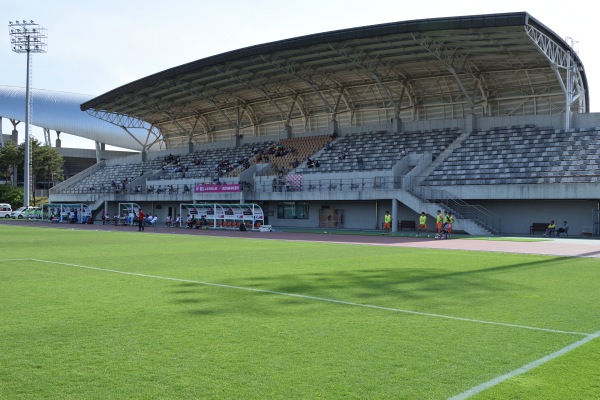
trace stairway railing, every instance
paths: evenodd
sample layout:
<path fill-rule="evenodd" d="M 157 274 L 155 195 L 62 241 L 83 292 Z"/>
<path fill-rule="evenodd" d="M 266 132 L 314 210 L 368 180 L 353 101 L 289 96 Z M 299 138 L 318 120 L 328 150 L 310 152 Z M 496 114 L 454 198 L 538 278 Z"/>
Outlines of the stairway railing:
<path fill-rule="evenodd" d="M 445 190 L 424 186 L 420 184 L 425 177 L 420 177 L 406 177 L 409 181 L 404 183 L 403 186 L 408 188 L 409 192 L 423 200 L 442 205 L 459 218 L 473 220 L 494 234 L 500 233 L 500 217 L 484 207 L 480 205 L 476 205 L 470 204 Z"/>

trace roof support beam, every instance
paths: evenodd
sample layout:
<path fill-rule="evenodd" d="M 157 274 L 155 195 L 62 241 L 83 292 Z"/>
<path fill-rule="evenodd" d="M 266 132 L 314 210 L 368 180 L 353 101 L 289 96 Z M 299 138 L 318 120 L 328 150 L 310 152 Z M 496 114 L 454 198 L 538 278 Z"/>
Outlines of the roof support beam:
<path fill-rule="evenodd" d="M 297 103 L 298 98 L 298 94 L 297 94 L 293 97 L 293 101 L 290 107 L 290 109 L 287 115 L 286 122 L 287 125 L 289 125 L 293 111 Z"/>
<path fill-rule="evenodd" d="M 128 135 L 142 147 L 144 147 L 144 144 L 137 139 L 125 126 L 120 126 Z"/>
<path fill-rule="evenodd" d="M 193 125 L 188 134 L 188 143 L 192 143 L 193 141 L 193 134 L 195 131 L 200 118 L 200 115 L 198 115 L 195 120 Z"/>
<path fill-rule="evenodd" d="M 49 128 L 43 128 L 44 135 L 45 145 L 51 147 L 50 130 Z"/>
<path fill-rule="evenodd" d="M 264 55 L 260 55 L 263 61 L 296 78 L 303 82 L 307 86 L 319 97 L 325 106 L 331 114 L 335 114 L 335 110 L 329 103 L 322 94 L 320 90 L 316 88 L 314 84 L 311 81 L 311 75 L 303 70 L 292 64 L 287 60 L 280 58 L 276 58 L 270 59 Z"/>
<path fill-rule="evenodd" d="M 151 147 L 158 142 L 159 143 L 159 147 L 161 150 L 166 148 L 166 144 L 159 135 L 157 130 L 156 127 L 152 126 L 150 130 L 148 132 L 147 140 L 147 144 L 146 147 L 149 148 Z M 153 135 L 155 139 L 150 142 L 148 139 L 152 137 Z M 165 147 L 162 146 L 165 145 Z"/>
<path fill-rule="evenodd" d="M 381 73 L 377 70 L 383 67 L 389 71 L 393 71 L 393 68 L 380 60 L 376 57 L 370 55 L 363 51 L 358 51 L 351 47 L 344 44 L 337 45 L 334 43 L 329 43 L 329 46 L 332 50 L 345 57 L 353 63 L 361 68 L 370 74 L 386 97 L 395 110 L 399 110 L 400 107 L 398 103 L 393 97 L 391 90 L 382 82 Z"/>
<path fill-rule="evenodd" d="M 134 128 L 143 128 L 148 125 L 143 121 L 137 118 L 128 116 L 129 115 L 107 112 L 102 110 L 88 109 L 85 111 L 90 115 L 105 121 L 121 127 Z"/>
<path fill-rule="evenodd" d="M 216 97 L 205 94 L 202 90 L 195 90 L 190 88 L 191 84 L 184 85 L 178 81 L 171 81 L 167 81 L 170 85 L 190 95 L 200 99 L 208 102 L 228 121 L 231 126 L 231 128 L 235 128 L 235 122 L 231 118 L 217 102 Z"/>
<path fill-rule="evenodd" d="M 210 124 L 208 120 L 204 114 L 198 113 L 196 121 L 201 125 L 205 135 L 208 137 L 210 137 L 213 130 L 210 125 Z M 191 132 L 192 137 L 194 136 L 195 130 Z"/>
<path fill-rule="evenodd" d="M 170 111 L 164 111 L 164 115 L 168 117 L 171 121 L 178 129 L 180 132 L 180 136 L 189 136 L 189 134 L 194 131 L 193 130 L 189 130 L 189 131 L 184 128 L 178 120 L 178 119 L 173 116 Z"/>
<path fill-rule="evenodd" d="M 212 67 L 219 72 L 229 76 L 234 79 L 261 93 L 280 114 L 284 119 L 286 114 L 279 105 L 270 95 L 266 85 L 258 83 L 258 79 L 248 79 L 243 76 L 242 71 L 233 69 L 234 68 L 229 67 L 225 69 L 217 66 Z"/>
<path fill-rule="evenodd" d="M 472 76 L 474 80 L 478 79 L 478 69 L 468 58 L 466 54 L 461 53 L 459 49 L 450 47 L 442 42 L 422 34 L 414 33 L 412 35 L 413 39 L 445 65 L 448 70 L 453 77 L 468 103 L 472 114 L 475 102 L 469 94 L 457 73 L 457 69 Z"/>
<path fill-rule="evenodd" d="M 576 58 L 572 46 L 568 52 L 564 48 L 542 32 L 530 25 L 525 25 L 525 31 L 542 54 L 546 56 L 556 76 L 561 88 L 564 92 L 567 118 L 565 118 L 565 129 L 569 129 L 571 120 L 571 108 L 575 101 L 578 103 L 578 109 L 580 113 L 588 112 L 588 106 L 586 103 L 583 80 L 581 73 L 583 67 Z"/>

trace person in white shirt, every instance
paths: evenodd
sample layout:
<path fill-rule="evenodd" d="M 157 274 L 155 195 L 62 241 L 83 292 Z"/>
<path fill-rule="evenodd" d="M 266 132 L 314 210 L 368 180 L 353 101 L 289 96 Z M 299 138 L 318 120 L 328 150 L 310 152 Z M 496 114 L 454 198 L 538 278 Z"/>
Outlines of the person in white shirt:
<path fill-rule="evenodd" d="M 178 227 L 180 227 L 181 222 L 181 218 L 179 214 L 178 213 L 177 217 L 173 223 L 173 226 Z"/>

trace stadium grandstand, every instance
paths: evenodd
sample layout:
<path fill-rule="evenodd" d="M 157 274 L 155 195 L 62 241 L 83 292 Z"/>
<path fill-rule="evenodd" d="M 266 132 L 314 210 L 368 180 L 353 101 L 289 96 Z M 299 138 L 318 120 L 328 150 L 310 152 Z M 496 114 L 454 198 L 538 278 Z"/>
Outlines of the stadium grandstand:
<path fill-rule="evenodd" d="M 531 230 L 535 225 L 568 219 L 572 234 L 598 234 L 600 129 L 600 114 L 589 113 L 589 95 L 585 68 L 572 46 L 526 12 L 442 18 L 390 23 L 316 34 L 239 49 L 168 69 L 80 102 L 85 115 L 117 127 L 115 137 L 131 140 L 134 129 L 147 134 L 135 140 L 139 153 L 101 161 L 50 190 L 51 203 L 86 203 L 97 216 L 101 209 L 112 215 L 122 203 L 138 204 L 162 221 L 179 213 L 183 204 L 208 203 L 252 203 L 263 209 L 266 223 L 277 227 L 379 229 L 386 209 L 394 218 L 393 231 L 411 227 L 423 210 L 429 217 L 431 231 L 437 209 L 451 211 L 457 218 L 455 229 L 471 234 L 542 234 Z"/>

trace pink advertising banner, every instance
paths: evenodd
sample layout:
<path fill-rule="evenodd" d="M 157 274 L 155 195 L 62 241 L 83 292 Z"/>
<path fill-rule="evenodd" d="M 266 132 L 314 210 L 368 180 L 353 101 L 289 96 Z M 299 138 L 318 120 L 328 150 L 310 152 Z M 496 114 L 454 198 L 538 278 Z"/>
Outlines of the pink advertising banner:
<path fill-rule="evenodd" d="M 194 193 L 214 193 L 235 192 L 241 192 L 241 185 L 239 184 L 196 184 L 194 187 Z"/>

